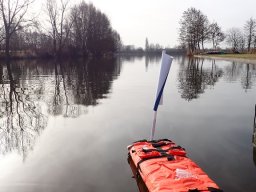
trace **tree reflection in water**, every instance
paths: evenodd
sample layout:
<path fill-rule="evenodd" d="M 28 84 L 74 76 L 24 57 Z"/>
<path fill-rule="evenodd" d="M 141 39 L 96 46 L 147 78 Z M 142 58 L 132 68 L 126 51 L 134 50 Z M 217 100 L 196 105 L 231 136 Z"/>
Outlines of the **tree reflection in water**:
<path fill-rule="evenodd" d="M 55 62 L 49 61 L 32 61 L 24 63 L 24 61 L 0 64 L 0 154 L 4 155 L 11 152 L 16 152 L 20 154 L 25 161 L 29 151 L 33 149 L 36 139 L 47 126 L 49 115 L 54 116 L 61 115 L 66 118 L 70 117 L 75 118 L 82 114 L 86 113 L 86 106 L 97 105 L 100 99 L 106 98 L 110 90 L 112 82 L 120 73 L 120 60 L 99 60 L 97 61 Z"/>
<path fill-rule="evenodd" d="M 223 73 L 222 69 L 218 68 L 216 64 L 215 65 L 215 60 L 212 60 L 210 66 L 204 66 L 204 59 L 192 58 L 187 59 L 189 60 L 182 60 L 182 62 L 180 66 L 180 70 L 178 75 L 179 85 L 179 90 L 181 94 L 181 97 L 189 101 L 193 99 L 195 99 L 199 97 L 199 95 L 203 93 L 207 86 L 211 86 L 213 87 L 218 80 L 223 74 Z"/>
<path fill-rule="evenodd" d="M 40 131 L 46 127 L 47 123 L 47 117 L 42 112 L 42 107 L 39 102 L 30 97 L 30 93 L 27 88 L 22 85 L 20 81 L 21 75 L 20 71 L 14 74 L 12 66 L 8 61 L 6 67 L 5 76 L 9 78 L 3 81 L 0 88 L 0 102 L 1 106 L 0 111 L 0 151 L 2 154 L 6 154 L 11 151 L 15 150 L 24 157 L 22 158 L 25 159 L 29 150 L 30 150 L 35 142 L 36 136 L 40 134 Z"/>
<path fill-rule="evenodd" d="M 253 161 L 256 167 L 256 106 L 255 104 L 255 109 L 254 120 L 253 133 L 252 138 L 253 152 Z"/>
<path fill-rule="evenodd" d="M 246 91 L 249 89 L 251 89 L 254 84 L 256 77 L 256 65 L 254 64 L 243 64 L 235 62 L 234 63 L 233 61 L 231 65 L 227 65 L 224 70 L 225 70 L 225 79 L 231 82 L 239 80 L 240 77 L 241 84 L 244 90 Z"/>
<path fill-rule="evenodd" d="M 147 72 L 148 70 L 149 64 L 156 63 L 160 63 L 161 58 L 161 54 L 146 54 L 145 57 L 145 68 Z"/>

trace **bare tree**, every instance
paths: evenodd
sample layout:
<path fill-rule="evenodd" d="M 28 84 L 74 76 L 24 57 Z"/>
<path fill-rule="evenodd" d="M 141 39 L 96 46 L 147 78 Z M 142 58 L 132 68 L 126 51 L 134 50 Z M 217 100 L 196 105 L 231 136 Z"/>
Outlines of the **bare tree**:
<path fill-rule="evenodd" d="M 216 49 L 220 42 L 221 42 L 225 39 L 225 35 L 224 34 L 221 30 L 221 29 L 217 23 L 215 22 L 211 24 L 210 23 L 209 30 L 209 36 L 212 42 L 213 48 L 214 49 Z"/>
<path fill-rule="evenodd" d="M 256 34 L 253 38 L 254 51 L 256 48 Z"/>
<path fill-rule="evenodd" d="M 145 44 L 145 50 L 147 53 L 149 46 L 148 37 L 147 39 L 146 37 Z"/>
<path fill-rule="evenodd" d="M 88 4 L 84 1 L 74 6 L 70 10 L 68 4 L 70 0 L 46 0 L 45 3 L 49 26 L 49 31 L 45 33 L 40 30 L 38 23 L 34 22 L 34 18 L 29 20 L 25 16 L 28 11 L 29 6 L 34 0 L 0 0 L 0 27 L 0 43 L 1 41 L 1 36 L 4 41 L 0 46 L 5 46 L 6 57 L 10 58 L 10 50 L 22 50 L 21 54 L 14 53 L 14 56 L 22 57 L 39 56 L 61 56 L 64 52 L 70 55 L 77 53 L 80 55 L 103 56 L 119 50 L 121 45 L 121 40 L 120 36 L 112 27 L 109 18 L 92 4 Z M 33 26 L 36 28 L 31 28 L 31 24 L 38 24 Z M 45 28 L 42 25 L 41 28 Z"/>
<path fill-rule="evenodd" d="M 47 13 L 51 27 L 51 34 L 50 32 L 53 42 L 53 52 L 54 56 L 56 56 L 58 51 L 58 54 L 61 54 L 63 46 L 63 41 L 64 27 L 65 15 L 67 8 L 67 7 L 69 0 L 61 0 L 59 6 L 56 0 L 47 0 L 47 5 L 46 10 L 47 8 Z"/>
<path fill-rule="evenodd" d="M 61 10 L 60 8 L 61 13 L 60 15 L 59 32 L 57 34 L 58 39 L 59 43 L 58 51 L 61 55 L 62 51 L 63 45 L 64 28 L 65 14 L 69 0 L 64 1 L 62 0 L 61 1 Z M 66 28 L 67 30 L 67 26 L 66 24 Z"/>
<path fill-rule="evenodd" d="M 27 13 L 29 5 L 35 1 L 33 0 L 0 0 L 0 13 L 3 21 L 4 27 L 4 31 L 5 49 L 6 57 L 10 59 L 10 40 L 13 34 L 17 31 L 22 28 L 22 25 L 26 24 L 30 21 L 26 19 L 25 18 L 25 14 Z"/>
<path fill-rule="evenodd" d="M 188 10 L 184 12 L 182 17 L 180 21 L 180 25 L 181 25 L 179 32 L 179 37 L 182 45 L 186 45 L 190 54 L 193 54 L 195 51 L 200 50 L 200 44 L 202 45 L 202 49 L 204 43 L 208 38 L 208 30 L 207 32 L 208 26 L 208 21 L 207 16 L 204 15 L 201 11 L 194 8 L 189 8 Z"/>
<path fill-rule="evenodd" d="M 199 34 L 199 38 L 201 42 L 202 49 L 204 50 L 204 42 L 209 39 L 209 22 L 207 16 L 202 14 L 200 11 L 198 14 L 198 24 Z"/>
<path fill-rule="evenodd" d="M 112 51 L 120 51 L 122 46 L 122 41 L 120 36 L 118 32 L 114 30 L 112 32 L 112 38 L 114 42 L 114 50 Z"/>
<path fill-rule="evenodd" d="M 84 56 L 90 55 L 98 57 L 104 56 L 106 54 L 112 53 L 120 49 L 121 43 L 121 39 L 119 34 L 114 30 L 113 30 L 109 19 L 106 14 L 103 13 L 99 10 L 92 4 L 88 4 L 83 1 L 81 3 L 73 7 L 71 11 L 71 16 L 70 16 L 73 21 L 72 30 L 71 34 L 73 35 L 74 46 L 78 53 L 82 54 Z"/>
<path fill-rule="evenodd" d="M 47 11 L 49 19 L 49 21 L 51 25 L 51 36 L 53 40 L 53 51 L 54 55 L 56 55 L 57 49 L 56 40 L 57 42 L 57 4 L 55 0 L 47 0 Z"/>
<path fill-rule="evenodd" d="M 247 21 L 246 22 L 246 23 L 244 27 L 245 33 L 246 33 L 247 45 L 248 53 L 249 51 L 250 53 L 251 45 L 253 42 L 253 37 L 255 36 L 256 30 L 256 20 L 252 18 L 251 18 Z"/>
<path fill-rule="evenodd" d="M 232 28 L 228 30 L 227 35 L 227 43 L 230 44 L 234 52 L 238 52 L 239 51 L 240 43 L 242 35 L 241 30 L 238 28 Z"/>
<path fill-rule="evenodd" d="M 90 6 L 83 1 L 78 5 L 74 6 L 71 11 L 71 16 L 70 16 L 73 21 L 72 30 L 74 38 L 74 42 L 76 49 L 80 49 L 82 51 L 82 55 L 84 56 L 87 55 L 87 45 L 88 29 L 90 14 L 89 8 L 91 9 L 95 8 L 91 5 Z"/>
<path fill-rule="evenodd" d="M 245 51 L 246 43 L 246 39 L 244 34 L 242 32 L 239 37 L 238 46 L 241 52 L 244 52 Z"/>

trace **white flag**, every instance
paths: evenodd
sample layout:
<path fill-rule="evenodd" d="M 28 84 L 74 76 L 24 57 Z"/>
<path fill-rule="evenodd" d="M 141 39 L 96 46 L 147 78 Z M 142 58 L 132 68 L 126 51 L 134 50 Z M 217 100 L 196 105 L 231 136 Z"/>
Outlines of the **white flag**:
<path fill-rule="evenodd" d="M 153 110 L 156 111 L 157 111 L 159 103 L 160 104 L 162 104 L 162 97 L 164 88 L 169 72 L 170 68 L 172 63 L 173 57 L 170 56 L 166 54 L 165 50 L 163 50 L 162 55 L 161 63 L 161 67 L 159 79 L 157 92 L 154 106 Z"/>

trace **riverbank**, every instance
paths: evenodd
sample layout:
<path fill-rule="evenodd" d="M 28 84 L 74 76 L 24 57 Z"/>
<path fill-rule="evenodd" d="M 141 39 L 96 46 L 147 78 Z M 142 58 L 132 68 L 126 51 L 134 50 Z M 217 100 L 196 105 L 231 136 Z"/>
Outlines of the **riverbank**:
<path fill-rule="evenodd" d="M 53 59 L 57 60 L 76 59 L 84 58 L 85 59 L 100 59 L 105 58 L 103 59 L 108 59 L 116 57 L 117 55 L 115 52 L 111 53 L 111 52 L 96 56 L 96 55 L 89 54 L 85 56 L 79 53 L 70 53 L 64 52 L 58 55 L 54 56 L 54 53 L 52 52 L 38 52 L 30 50 L 22 50 L 20 51 L 12 51 L 10 52 L 10 56 L 8 60 L 23 60 L 44 59 L 48 60 Z M 4 51 L 0 51 L 0 60 L 6 61 L 5 60 L 7 59 L 6 55 Z"/>
<path fill-rule="evenodd" d="M 208 55 L 194 55 L 194 57 L 201 58 L 215 59 L 220 60 L 224 60 L 238 62 L 254 64 L 256 64 L 256 54 L 214 54 L 210 55 L 210 54 Z"/>

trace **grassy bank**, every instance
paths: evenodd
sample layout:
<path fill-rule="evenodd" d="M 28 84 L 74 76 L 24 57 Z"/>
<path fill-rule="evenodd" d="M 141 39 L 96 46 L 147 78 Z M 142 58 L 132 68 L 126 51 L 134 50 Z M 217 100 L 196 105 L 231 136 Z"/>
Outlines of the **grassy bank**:
<path fill-rule="evenodd" d="M 215 59 L 223 60 L 232 61 L 243 63 L 245 63 L 256 64 L 256 54 L 203 54 L 201 55 L 194 55 L 194 57 L 204 58 Z"/>
<path fill-rule="evenodd" d="M 211 55 L 204 55 L 202 56 L 212 57 L 227 58 L 232 58 L 247 59 L 251 59 L 256 60 L 256 54 L 215 54 Z"/>

